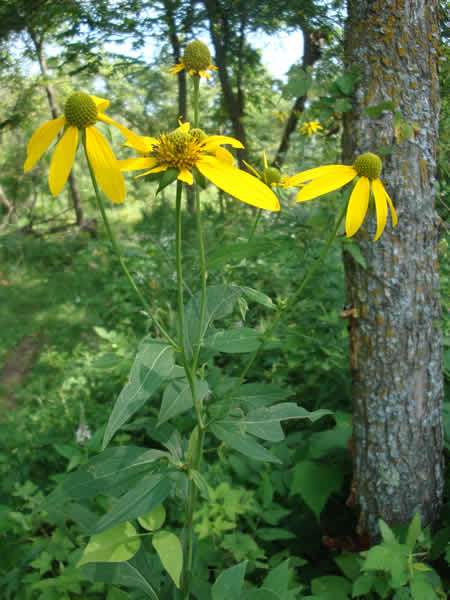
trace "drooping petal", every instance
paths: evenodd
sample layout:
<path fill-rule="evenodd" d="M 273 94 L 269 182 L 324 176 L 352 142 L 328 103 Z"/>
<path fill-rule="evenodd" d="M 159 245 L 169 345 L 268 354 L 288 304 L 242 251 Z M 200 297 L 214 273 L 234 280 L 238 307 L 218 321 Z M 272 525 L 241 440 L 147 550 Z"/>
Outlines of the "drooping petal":
<path fill-rule="evenodd" d="M 30 171 L 48 148 L 65 124 L 65 120 L 64 116 L 62 116 L 45 123 L 38 128 L 33 134 L 27 146 L 27 157 L 24 166 L 24 173 Z"/>
<path fill-rule="evenodd" d="M 224 148 L 220 147 L 218 147 L 215 153 L 216 158 L 222 162 L 230 166 L 234 165 L 234 160 L 233 156 L 229 151 Z"/>
<path fill-rule="evenodd" d="M 152 137 L 148 136 L 138 136 L 134 134 L 130 136 L 124 144 L 126 146 L 134 149 L 143 154 L 147 154 L 151 151 L 153 147 L 159 143 L 157 138 Z"/>
<path fill-rule="evenodd" d="M 179 180 L 190 185 L 192 185 L 194 181 L 192 173 L 189 170 L 185 169 L 181 169 L 177 178 Z"/>
<path fill-rule="evenodd" d="M 299 202 L 310 200 L 333 191 L 337 190 L 356 177 L 356 172 L 352 167 L 347 167 L 346 170 L 338 170 L 329 172 L 321 177 L 312 181 L 304 186 L 298 193 L 296 196 L 296 201 Z"/>
<path fill-rule="evenodd" d="M 97 118 L 101 121 L 110 125 L 118 129 L 127 140 L 127 141 L 136 139 L 140 137 L 140 136 L 136 134 L 129 129 L 114 120 L 106 115 L 102 114 L 98 114 Z"/>
<path fill-rule="evenodd" d="M 347 237 L 351 237 L 358 231 L 362 224 L 367 213 L 369 203 L 370 191 L 370 185 L 368 177 L 361 177 L 356 184 L 351 194 L 347 209 L 345 227 Z"/>
<path fill-rule="evenodd" d="M 120 171 L 132 171 L 152 168 L 157 165 L 157 160 L 153 158 L 149 157 L 135 157 L 127 159 L 117 161 Z"/>
<path fill-rule="evenodd" d="M 122 203 L 125 198 L 125 183 L 117 161 L 107 141 L 104 137 L 95 127 L 91 126 L 86 128 L 86 145 L 88 157 L 100 188 L 111 201 L 117 203 Z"/>
<path fill-rule="evenodd" d="M 398 223 L 398 219 L 397 215 L 396 210 L 392 201 L 380 179 L 380 183 L 383 188 L 384 192 L 386 196 L 386 199 L 390 209 L 391 214 L 391 218 L 393 227 L 396 227 Z"/>
<path fill-rule="evenodd" d="M 153 173 L 156 173 L 165 171 L 168 169 L 167 165 L 161 165 L 153 168 L 135 177 L 135 179 L 137 179 Z"/>
<path fill-rule="evenodd" d="M 272 211 L 280 211 L 280 204 L 277 198 L 270 188 L 248 173 L 234 167 L 228 166 L 214 157 L 210 156 L 206 156 L 197 161 L 196 166 L 201 174 L 222 190 L 234 197 L 246 203 L 256 207 Z"/>
<path fill-rule="evenodd" d="M 234 138 L 229 136 L 218 135 L 214 135 L 208 137 L 203 143 L 202 150 L 203 148 L 206 152 L 215 151 L 218 146 L 225 144 L 230 145 L 235 148 L 240 149 L 244 148 L 243 144 L 238 140 Z"/>
<path fill-rule="evenodd" d="M 56 147 L 51 160 L 48 178 L 50 190 L 54 197 L 59 194 L 67 181 L 73 165 L 78 144 L 79 135 L 77 127 L 69 126 L 60 140 Z"/>
<path fill-rule="evenodd" d="M 326 165 L 324 166 L 318 167 L 307 170 L 286 178 L 286 185 L 289 187 L 295 187 L 308 181 L 311 181 L 320 177 L 325 176 L 331 173 L 346 172 L 351 168 L 354 173 L 356 177 L 356 171 L 351 167 L 343 165 Z"/>
<path fill-rule="evenodd" d="M 174 65 L 169 68 L 169 73 L 172 74 L 176 74 L 185 69 L 185 67 L 183 63 L 179 63 Z"/>
<path fill-rule="evenodd" d="M 90 95 L 90 96 L 96 105 L 98 112 L 101 113 L 106 110 L 109 106 L 110 105 L 110 101 L 106 99 L 92 95 Z"/>
<path fill-rule="evenodd" d="M 387 204 L 386 193 L 382 184 L 379 179 L 374 179 L 372 182 L 372 190 L 374 195 L 376 211 L 377 227 L 374 239 L 374 241 L 378 240 L 384 230 L 386 224 L 387 218 Z"/>

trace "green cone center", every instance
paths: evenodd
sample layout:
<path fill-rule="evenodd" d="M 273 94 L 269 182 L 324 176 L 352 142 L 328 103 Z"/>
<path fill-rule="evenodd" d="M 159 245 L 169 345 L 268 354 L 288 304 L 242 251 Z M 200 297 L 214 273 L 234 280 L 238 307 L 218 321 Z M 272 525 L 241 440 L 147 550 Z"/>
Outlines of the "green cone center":
<path fill-rule="evenodd" d="M 193 71 L 197 72 L 206 70 L 211 64 L 211 55 L 207 46 L 202 42 L 198 40 L 194 40 L 186 46 L 183 57 L 183 62 L 187 71 Z"/>
<path fill-rule="evenodd" d="M 278 168 L 272 167 L 268 167 L 264 169 L 263 176 L 264 182 L 269 186 L 275 183 L 279 183 L 279 182 L 281 178 L 281 173 Z"/>
<path fill-rule="evenodd" d="M 65 105 L 64 112 L 66 120 L 69 125 L 77 127 L 79 129 L 83 129 L 96 123 L 98 111 L 94 100 L 87 94 L 83 92 L 76 92 L 69 97 Z"/>
<path fill-rule="evenodd" d="M 370 153 L 364 153 L 358 157 L 355 161 L 353 165 L 359 176 L 366 177 L 372 180 L 380 177 L 382 169 L 382 160 L 376 154 Z"/>

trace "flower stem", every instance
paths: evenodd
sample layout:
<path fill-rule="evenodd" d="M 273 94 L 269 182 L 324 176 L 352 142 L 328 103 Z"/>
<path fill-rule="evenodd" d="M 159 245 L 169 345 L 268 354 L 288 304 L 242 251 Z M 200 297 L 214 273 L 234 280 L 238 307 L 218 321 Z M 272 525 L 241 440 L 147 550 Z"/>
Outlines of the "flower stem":
<path fill-rule="evenodd" d="M 283 309 L 279 311 L 262 337 L 261 342 L 257 349 L 251 354 L 242 371 L 237 382 L 233 387 L 232 392 L 243 383 L 248 372 L 259 354 L 264 347 L 274 330 L 284 318 L 289 315 L 290 311 L 300 298 L 305 287 L 308 282 L 326 258 L 336 237 L 345 215 L 347 207 L 347 202 L 345 202 L 342 209 L 328 238 L 322 251 L 317 259 L 313 262 L 301 281 L 299 286 L 296 291 L 289 299 Z"/>
<path fill-rule="evenodd" d="M 199 124 L 199 96 L 200 76 L 193 76 L 193 87 L 194 85 L 193 94 L 193 103 L 194 117 L 193 124 L 194 128 L 198 128 Z"/>
<path fill-rule="evenodd" d="M 252 226 L 247 242 L 250 242 L 253 238 L 260 220 L 262 213 L 262 209 L 257 209 L 256 215 L 253 223 Z"/>
<path fill-rule="evenodd" d="M 146 312 L 150 317 L 163 336 L 172 346 L 176 347 L 176 343 L 156 317 L 152 315 L 150 306 L 141 292 L 126 265 L 123 258 L 122 253 L 116 238 L 110 225 L 96 180 L 87 152 L 85 135 L 83 131 L 83 146 L 89 171 L 97 202 L 108 237 L 114 252 L 118 260 L 124 274 L 130 286 L 138 297 Z"/>

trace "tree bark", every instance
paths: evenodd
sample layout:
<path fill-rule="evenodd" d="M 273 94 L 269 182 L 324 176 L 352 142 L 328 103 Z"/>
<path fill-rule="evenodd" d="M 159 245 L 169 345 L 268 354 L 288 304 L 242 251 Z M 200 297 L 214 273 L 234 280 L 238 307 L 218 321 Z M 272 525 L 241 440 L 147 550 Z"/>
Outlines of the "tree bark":
<path fill-rule="evenodd" d="M 207 12 L 210 32 L 214 48 L 216 64 L 218 68 L 218 75 L 221 86 L 225 108 L 230 118 L 234 136 L 246 147 L 246 135 L 245 126 L 243 122 L 243 117 L 245 113 L 244 98 L 242 89 L 235 94 L 228 71 L 227 49 L 227 38 L 229 38 L 229 25 L 226 17 L 226 13 L 217 0 L 204 0 L 204 4 Z M 246 159 L 247 154 L 245 149 L 238 152 L 239 160 Z M 240 43 L 243 49 L 242 31 L 241 36 Z"/>
<path fill-rule="evenodd" d="M 275 158 L 273 162 L 274 166 L 281 168 L 285 160 L 290 142 L 290 138 L 297 126 L 300 115 L 304 109 L 307 96 L 303 95 L 296 98 L 293 106 L 290 112 Z M 316 33 L 312 32 L 306 28 L 302 28 L 304 47 L 302 62 L 302 68 L 305 69 L 314 65 L 320 57 L 321 53 L 321 43 L 322 37 Z"/>
<path fill-rule="evenodd" d="M 84 215 L 79 191 L 72 171 L 70 174 L 68 179 L 76 221 L 76 225 L 80 227 L 84 227 Z M 43 40 L 38 37 L 34 32 L 29 31 L 30 38 L 31 38 L 35 47 L 41 74 L 47 81 L 48 75 L 48 70 L 46 58 L 44 50 Z M 44 88 L 46 93 L 51 114 L 53 119 L 57 118 L 59 114 L 56 98 L 52 86 L 45 81 Z"/>
<path fill-rule="evenodd" d="M 357 239 L 368 268 L 363 268 L 345 255 L 347 296 L 355 315 L 350 325 L 350 346 L 354 409 L 354 484 L 360 511 L 359 531 L 377 537 L 377 519 L 381 518 L 390 524 L 407 523 L 418 510 L 425 524 L 433 523 L 438 516 L 442 500 L 443 476 L 441 403 L 443 399 L 443 388 L 438 262 L 438 221 L 433 200 L 436 169 L 436 156 L 439 98 L 437 67 L 438 29 L 438 0 L 348 0 L 349 12 L 346 33 L 346 66 L 359 68 L 361 79 L 355 94 L 353 111 L 346 117 L 344 129 L 344 163 L 351 164 L 357 154 L 389 148 L 390 152 L 385 160 L 382 178 L 397 208 L 399 220 L 398 228 L 394 231 L 389 225 L 378 242 L 373 243 L 374 217 L 370 218 Z M 370 118 L 363 109 L 391 100 L 405 121 L 414 126 L 414 134 L 405 140 L 396 132 L 393 113 L 385 110 L 377 119 Z"/>

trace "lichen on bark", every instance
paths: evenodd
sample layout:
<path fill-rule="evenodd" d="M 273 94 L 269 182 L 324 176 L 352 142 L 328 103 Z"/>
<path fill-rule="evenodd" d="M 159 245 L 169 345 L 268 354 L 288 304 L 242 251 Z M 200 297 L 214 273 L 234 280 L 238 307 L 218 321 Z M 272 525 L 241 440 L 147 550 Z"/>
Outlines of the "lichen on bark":
<path fill-rule="evenodd" d="M 435 521 L 441 504 L 443 482 L 441 406 L 443 390 L 438 261 L 439 226 L 433 200 L 436 171 L 436 153 L 439 110 L 439 92 L 437 68 L 438 33 L 436 0 L 349 0 L 345 50 L 347 67 L 359 69 L 360 79 L 354 96 L 353 109 L 345 119 L 343 146 L 345 163 L 350 164 L 358 154 L 369 151 L 384 154 L 382 178 L 398 211 L 399 224 L 396 230 L 389 226 L 378 242 L 374 243 L 375 220 L 372 216 L 357 238 L 367 264 L 367 270 L 345 255 L 347 301 L 355 307 L 358 317 L 351 327 L 350 344 L 354 408 L 354 432 L 356 497 L 360 510 L 359 530 L 377 536 L 377 519 L 381 517 L 390 524 L 408 522 L 418 510 L 426 524 Z M 378 118 L 371 118 L 364 109 L 391 100 L 396 109 L 384 111 Z M 399 135 L 398 120 L 409 126 L 409 135 Z"/>

